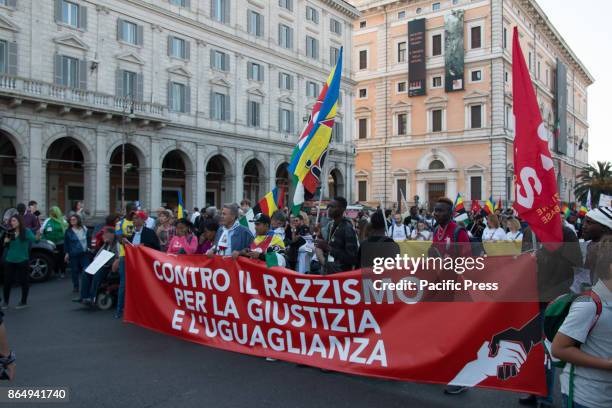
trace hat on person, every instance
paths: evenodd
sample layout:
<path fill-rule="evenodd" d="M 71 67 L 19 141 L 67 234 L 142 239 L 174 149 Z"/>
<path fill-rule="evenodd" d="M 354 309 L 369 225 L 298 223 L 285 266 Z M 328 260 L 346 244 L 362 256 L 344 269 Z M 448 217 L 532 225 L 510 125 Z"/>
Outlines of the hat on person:
<path fill-rule="evenodd" d="M 591 210 L 587 212 L 586 217 L 612 230 L 612 206 L 602 206 Z"/>
<path fill-rule="evenodd" d="M 257 224 L 258 223 L 268 224 L 268 226 L 271 222 L 271 221 L 270 217 L 262 213 L 258 213 L 251 221 Z"/>
<path fill-rule="evenodd" d="M 141 210 L 137 211 L 136 211 L 134 215 L 136 215 L 134 216 L 143 220 L 147 220 L 148 216 L 146 212 Z"/>

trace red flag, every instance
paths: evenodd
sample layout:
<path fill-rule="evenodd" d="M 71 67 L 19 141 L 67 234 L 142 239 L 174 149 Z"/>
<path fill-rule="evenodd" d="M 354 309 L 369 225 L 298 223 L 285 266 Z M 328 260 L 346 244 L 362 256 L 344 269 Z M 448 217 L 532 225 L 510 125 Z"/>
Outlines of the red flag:
<path fill-rule="evenodd" d="M 473 213 L 477 213 L 481 211 L 482 209 L 482 207 L 480 205 L 479 200 L 472 200 L 471 207 L 471 212 Z"/>
<path fill-rule="evenodd" d="M 526 221 L 539 239 L 545 243 L 562 242 L 562 234 L 558 193 L 554 165 L 548 146 L 548 139 L 549 133 L 542 120 L 529 72 L 520 46 L 517 28 L 515 26 L 513 38 L 512 68 L 513 80 L 513 111 L 515 116 L 516 130 L 514 142 L 514 168 L 516 181 L 515 188 L 516 198 L 514 206 L 520 217 Z"/>

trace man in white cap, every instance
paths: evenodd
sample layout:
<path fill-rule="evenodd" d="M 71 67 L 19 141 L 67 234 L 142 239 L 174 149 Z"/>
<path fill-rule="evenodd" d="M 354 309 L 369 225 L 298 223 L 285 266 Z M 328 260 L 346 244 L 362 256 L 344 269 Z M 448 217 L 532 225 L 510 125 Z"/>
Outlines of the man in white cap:
<path fill-rule="evenodd" d="M 591 278 L 593 278 L 593 272 L 595 268 L 595 264 L 597 259 L 597 247 L 596 243 L 600 241 L 603 236 L 612 234 L 612 206 L 601 206 L 590 211 L 586 214 L 582 230 L 582 238 L 586 241 L 588 241 L 586 256 L 584 267 L 591 271 Z"/>

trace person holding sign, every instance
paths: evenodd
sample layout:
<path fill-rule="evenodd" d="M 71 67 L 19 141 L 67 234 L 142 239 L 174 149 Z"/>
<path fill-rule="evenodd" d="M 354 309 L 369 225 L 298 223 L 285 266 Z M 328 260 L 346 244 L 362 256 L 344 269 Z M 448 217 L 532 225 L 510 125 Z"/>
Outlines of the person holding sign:
<path fill-rule="evenodd" d="M 103 228 L 103 244 L 96 254 L 93 261 L 83 274 L 81 280 L 81 295 L 79 299 L 73 300 L 88 305 L 93 303 L 99 286 L 104 280 L 110 271 L 117 272 L 119 268 L 119 245 L 115 235 L 115 228 L 107 226 Z M 91 269 L 98 259 L 103 257 L 105 259 L 110 258 L 95 270 Z"/>

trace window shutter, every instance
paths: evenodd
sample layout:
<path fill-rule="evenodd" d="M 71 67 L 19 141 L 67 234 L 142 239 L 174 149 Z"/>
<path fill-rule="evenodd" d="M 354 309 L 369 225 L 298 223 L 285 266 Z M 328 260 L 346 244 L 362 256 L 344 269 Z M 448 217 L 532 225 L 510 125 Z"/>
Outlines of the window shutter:
<path fill-rule="evenodd" d="M 258 80 L 260 81 L 264 81 L 264 67 L 263 65 L 259 65 L 258 76 Z"/>
<path fill-rule="evenodd" d="M 231 106 L 230 103 L 230 96 L 228 93 L 225 97 L 224 117 L 225 122 L 226 121 L 230 121 Z"/>
<path fill-rule="evenodd" d="M 312 52 L 312 42 L 309 37 L 306 37 L 306 55 L 310 57 L 313 55 Z"/>
<path fill-rule="evenodd" d="M 223 56 L 223 70 L 225 71 L 229 71 L 230 69 L 230 64 L 229 55 L 224 53 Z"/>
<path fill-rule="evenodd" d="M 253 79 L 252 74 L 252 62 L 248 62 L 247 65 L 247 79 L 251 80 Z"/>
<path fill-rule="evenodd" d="M 279 72 L 278 77 L 278 87 L 281 89 L 283 89 L 283 73 L 281 72 Z"/>
<path fill-rule="evenodd" d="M 257 36 L 263 36 L 264 30 L 264 20 L 263 15 L 258 14 L 257 17 L 258 24 L 257 29 Z"/>
<path fill-rule="evenodd" d="M 59 85 L 63 85 L 62 64 L 62 56 L 58 54 L 55 54 L 55 67 L 54 72 L 55 84 Z"/>
<path fill-rule="evenodd" d="M 291 49 L 293 49 L 293 29 L 291 28 L 290 27 L 288 31 L 288 36 L 289 40 L 288 41 L 290 50 Z"/>
<path fill-rule="evenodd" d="M 167 83 L 167 104 L 169 109 L 172 109 L 173 106 L 172 101 L 172 83 L 173 82 L 169 81 Z"/>
<path fill-rule="evenodd" d="M 190 43 L 189 41 L 185 41 L 185 56 L 184 56 L 186 60 L 190 60 Z"/>
<path fill-rule="evenodd" d="M 292 75 L 289 75 L 289 89 L 292 90 L 294 89 L 294 84 L 293 79 L 294 79 Z"/>
<path fill-rule="evenodd" d="M 79 5 L 79 21 L 78 19 L 79 28 L 84 29 L 82 30 L 87 30 L 87 9 L 88 8 L 83 5 Z"/>
<path fill-rule="evenodd" d="M 223 20 L 224 23 L 229 23 L 230 21 L 230 0 L 225 0 L 223 3 L 224 7 Z"/>
<path fill-rule="evenodd" d="M 137 45 L 143 46 L 144 34 L 143 27 L 142 25 L 138 25 L 137 28 L 137 36 L 136 41 L 137 39 Z"/>
<path fill-rule="evenodd" d="M 57 22 L 61 22 L 62 20 L 62 1 L 60 0 L 55 0 L 54 8 L 55 14 L 55 21 Z"/>
<path fill-rule="evenodd" d="M 11 8 L 16 8 L 16 6 L 17 0 L 8 0 L 7 2 L 7 6 Z"/>
<path fill-rule="evenodd" d="M 16 42 L 10 42 L 6 45 L 8 45 L 8 66 L 7 73 L 10 75 L 16 76 L 17 74 L 18 55 L 17 44 Z"/>
<path fill-rule="evenodd" d="M 190 113 L 191 111 L 191 91 L 190 86 L 186 85 L 185 87 L 185 91 L 184 96 L 185 97 L 184 104 L 184 112 L 186 113 Z"/>
<path fill-rule="evenodd" d="M 172 36 L 168 36 L 167 39 L 167 54 L 168 56 L 172 56 Z"/>
<path fill-rule="evenodd" d="M 122 34 L 123 32 L 123 21 L 120 17 L 117 21 L 117 40 L 123 40 Z"/>
<path fill-rule="evenodd" d="M 214 19 L 216 14 L 216 0 L 211 0 L 211 18 Z"/>
<path fill-rule="evenodd" d="M 88 63 L 86 59 L 82 59 L 84 60 L 79 60 L 79 75 L 78 73 L 79 87 L 80 89 L 85 90 L 87 89 L 87 81 Z"/>
<path fill-rule="evenodd" d="M 289 116 L 289 133 L 293 133 L 294 131 L 294 115 L 293 111 L 290 111 Z"/>
<path fill-rule="evenodd" d="M 124 96 L 123 87 L 123 73 L 121 69 L 116 69 L 116 83 L 115 96 L 120 97 Z"/>
<path fill-rule="evenodd" d="M 144 85 L 144 75 L 140 73 L 136 75 L 136 99 L 138 102 L 142 102 L 144 98 L 143 99 Z"/>
<path fill-rule="evenodd" d="M 247 101 L 247 126 L 252 126 L 252 118 L 253 120 L 251 109 L 251 102 L 249 101 Z"/>

